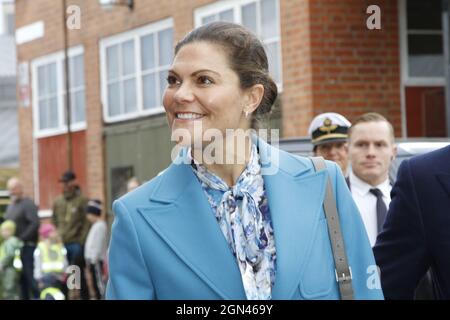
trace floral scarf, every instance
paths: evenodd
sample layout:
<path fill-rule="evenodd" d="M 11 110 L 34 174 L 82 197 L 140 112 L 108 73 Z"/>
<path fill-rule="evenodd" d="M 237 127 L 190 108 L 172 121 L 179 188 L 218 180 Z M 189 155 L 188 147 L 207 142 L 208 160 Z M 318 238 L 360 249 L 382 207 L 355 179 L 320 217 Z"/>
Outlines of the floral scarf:
<path fill-rule="evenodd" d="M 271 300 L 271 293 L 275 278 L 275 268 L 276 254 L 272 223 L 259 160 L 259 156 L 256 146 L 252 144 L 252 150 L 249 163 L 238 179 L 236 184 L 231 188 L 218 176 L 208 171 L 205 166 L 198 163 L 191 157 L 192 169 L 199 180 L 210 204 L 220 227 L 238 263 L 246 295 L 248 300 Z M 192 154 L 189 149 L 188 155 Z"/>

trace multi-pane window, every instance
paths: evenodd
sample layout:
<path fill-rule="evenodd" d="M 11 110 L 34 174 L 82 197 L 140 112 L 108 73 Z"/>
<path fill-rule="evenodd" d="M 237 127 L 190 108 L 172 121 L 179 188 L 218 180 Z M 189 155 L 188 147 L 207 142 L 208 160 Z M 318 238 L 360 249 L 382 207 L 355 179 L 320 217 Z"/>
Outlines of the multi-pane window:
<path fill-rule="evenodd" d="M 133 112 L 137 110 L 136 93 L 135 47 L 133 39 L 122 43 L 108 47 L 106 50 L 107 68 L 107 81 L 109 116 L 115 116 L 120 114 Z"/>
<path fill-rule="evenodd" d="M 167 75 L 173 56 L 173 34 L 172 21 L 169 19 L 155 24 L 134 30 L 130 32 L 102 40 L 101 45 L 103 65 L 102 73 L 103 79 L 102 87 L 103 91 L 104 113 L 106 121 L 110 122 L 123 120 L 162 111 L 162 97 L 167 81 Z"/>
<path fill-rule="evenodd" d="M 255 33 L 260 38 L 264 45 L 269 61 L 269 71 L 273 78 L 280 88 L 282 84 L 281 63 L 281 51 L 279 9 L 277 0 L 232 0 L 230 1 L 222 1 L 197 9 L 195 13 L 196 26 L 215 21 L 226 21 L 238 23 L 243 25 Z"/>
<path fill-rule="evenodd" d="M 172 45 L 173 39 L 172 28 L 159 31 L 158 33 L 141 37 L 141 63 L 143 88 L 145 88 L 143 95 L 143 108 L 147 109 L 162 105 L 161 97 L 166 85 L 167 81 L 168 70 L 171 63 L 173 50 Z"/>
<path fill-rule="evenodd" d="M 58 99 L 57 76 L 57 62 L 53 62 L 37 67 L 38 79 L 38 89 L 37 93 L 38 99 L 39 129 L 40 130 L 55 128 L 59 127 L 59 116 Z"/>
<path fill-rule="evenodd" d="M 39 58 L 33 62 L 33 78 L 35 91 L 33 89 L 34 105 L 36 106 L 34 115 L 35 119 L 35 127 L 37 135 L 58 134 L 62 133 L 67 129 L 66 106 L 65 70 L 64 57 L 63 53 L 59 52 L 51 55 Z M 81 48 L 77 48 L 69 51 L 69 90 L 71 113 L 71 127 L 75 129 L 85 128 L 85 86 L 84 71 L 83 52 Z"/>
<path fill-rule="evenodd" d="M 85 91 L 84 72 L 84 68 L 83 55 L 77 55 L 69 59 L 69 88 L 70 96 L 71 118 L 71 122 L 75 124 L 80 123 L 85 121 Z M 65 124 L 67 119 L 64 117 Z"/>
<path fill-rule="evenodd" d="M 407 0 L 406 4 L 407 34 L 408 72 L 408 77 L 444 77 L 443 32 L 442 34 L 441 0 Z"/>

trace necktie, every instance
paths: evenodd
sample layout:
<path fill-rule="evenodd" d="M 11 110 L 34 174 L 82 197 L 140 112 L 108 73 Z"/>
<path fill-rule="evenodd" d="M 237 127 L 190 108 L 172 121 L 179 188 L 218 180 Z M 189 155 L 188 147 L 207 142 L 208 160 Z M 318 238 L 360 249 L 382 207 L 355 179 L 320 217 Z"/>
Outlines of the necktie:
<path fill-rule="evenodd" d="M 382 230 L 383 224 L 386 217 L 387 209 L 382 197 L 383 195 L 381 191 L 377 188 L 369 189 L 371 193 L 376 196 L 377 200 L 376 204 L 377 220 L 377 233 L 379 234 Z"/>

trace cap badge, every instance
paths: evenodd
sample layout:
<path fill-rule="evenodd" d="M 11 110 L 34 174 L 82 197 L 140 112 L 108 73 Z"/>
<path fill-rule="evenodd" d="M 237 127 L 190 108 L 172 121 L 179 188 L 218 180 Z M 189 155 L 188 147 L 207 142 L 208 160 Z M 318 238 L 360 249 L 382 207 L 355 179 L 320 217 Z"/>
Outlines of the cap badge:
<path fill-rule="evenodd" d="M 328 134 L 332 133 L 330 132 L 335 130 L 339 126 L 337 125 L 332 125 L 332 121 L 328 118 L 326 118 L 323 123 L 323 126 L 319 127 L 319 130 Z"/>

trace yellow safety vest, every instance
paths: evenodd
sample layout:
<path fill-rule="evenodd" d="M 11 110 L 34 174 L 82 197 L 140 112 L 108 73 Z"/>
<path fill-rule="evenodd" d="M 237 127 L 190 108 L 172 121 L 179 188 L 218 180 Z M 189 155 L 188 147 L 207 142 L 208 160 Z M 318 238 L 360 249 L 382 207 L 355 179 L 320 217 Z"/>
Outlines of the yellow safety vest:
<path fill-rule="evenodd" d="M 54 299 L 55 300 L 65 300 L 65 297 L 63 293 L 58 288 L 50 287 L 43 290 L 42 291 L 40 295 L 40 299 L 43 300 L 45 300 L 47 295 L 51 295 Z"/>
<path fill-rule="evenodd" d="M 50 247 L 46 244 L 42 242 L 38 243 L 38 248 L 40 252 L 41 258 L 41 268 L 43 273 L 64 273 L 64 261 L 66 254 L 66 250 L 62 244 L 51 244 Z"/>

